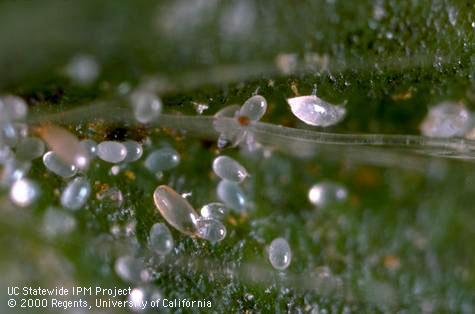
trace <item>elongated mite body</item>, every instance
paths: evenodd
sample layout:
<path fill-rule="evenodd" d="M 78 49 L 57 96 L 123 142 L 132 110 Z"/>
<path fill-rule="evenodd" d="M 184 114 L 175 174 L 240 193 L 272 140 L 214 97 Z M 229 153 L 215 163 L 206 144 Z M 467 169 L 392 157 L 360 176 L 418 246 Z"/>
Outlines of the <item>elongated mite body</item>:
<path fill-rule="evenodd" d="M 311 95 L 309 96 L 303 96 L 286 99 L 289 105 L 293 114 L 299 119 L 307 124 L 315 126 L 327 127 L 336 124 L 342 120 L 346 114 L 346 110 L 344 106 L 331 104 L 319 98 L 315 95 Z"/>
<path fill-rule="evenodd" d="M 163 217 L 169 224 L 182 233 L 192 236 L 198 236 L 198 229 L 197 222 L 199 218 L 199 215 L 188 202 L 188 201 L 171 188 L 165 185 L 161 185 L 153 192 L 153 197 L 155 205 Z"/>

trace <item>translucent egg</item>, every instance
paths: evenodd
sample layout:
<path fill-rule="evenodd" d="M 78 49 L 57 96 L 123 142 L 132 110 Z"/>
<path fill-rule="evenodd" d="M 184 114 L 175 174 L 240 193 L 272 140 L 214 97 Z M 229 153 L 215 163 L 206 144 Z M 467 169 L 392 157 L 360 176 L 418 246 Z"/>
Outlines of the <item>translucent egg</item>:
<path fill-rule="evenodd" d="M 46 168 L 50 171 L 64 178 L 68 178 L 73 176 L 77 173 L 77 169 L 76 166 L 72 165 L 68 165 L 63 162 L 53 151 L 49 151 L 43 155 L 43 162 Z"/>
<path fill-rule="evenodd" d="M 14 129 L 12 124 L 8 122 L 4 123 L 0 123 L 0 142 L 2 145 L 13 146 L 18 142 L 19 137 L 15 129 Z"/>
<path fill-rule="evenodd" d="M 290 106 L 292 113 L 299 119 L 307 124 L 316 126 L 327 127 L 335 124 L 341 121 L 344 117 L 346 113 L 345 107 L 338 105 L 334 105 L 326 102 L 314 95 L 303 96 L 287 99 L 287 101 Z"/>
<path fill-rule="evenodd" d="M 144 305 L 148 307 L 158 307 L 162 305 L 162 302 L 158 302 L 164 299 L 162 294 L 160 290 L 156 286 L 152 284 L 142 284 L 134 288 L 133 288 L 127 298 L 128 302 L 134 304 L 130 306 L 130 310 L 134 312 L 150 312 L 144 309 Z M 154 302 L 152 306 L 150 306 L 151 302 Z"/>
<path fill-rule="evenodd" d="M 217 219 L 211 218 L 201 218 L 197 221 L 198 229 L 198 236 L 213 243 L 219 242 L 225 238 L 226 234 L 226 229 L 224 225 Z"/>
<path fill-rule="evenodd" d="M 76 225 L 76 221 L 74 217 L 70 214 L 62 210 L 50 207 L 46 211 L 43 217 L 43 228 L 46 235 L 51 237 L 55 236 L 64 235 L 69 233 L 75 229 Z"/>
<path fill-rule="evenodd" d="M 80 145 L 88 152 L 90 159 L 91 159 L 97 155 L 97 143 L 94 141 L 90 139 L 80 140 Z"/>
<path fill-rule="evenodd" d="M 144 260 L 140 258 L 136 258 L 132 256 L 126 255 L 127 256 L 122 256 L 118 258 L 115 262 L 114 268 L 117 275 L 125 281 L 128 282 L 132 282 L 132 283 L 141 281 L 141 275 L 143 270 L 145 266 L 144 264 Z"/>
<path fill-rule="evenodd" d="M 31 167 L 31 163 L 26 161 L 20 161 L 14 158 L 10 158 L 5 161 L 2 171 L 0 173 L 0 182 L 2 185 L 9 186 L 16 181 L 23 178 L 27 174 Z"/>
<path fill-rule="evenodd" d="M 275 238 L 271 243 L 268 249 L 268 257 L 270 262 L 275 269 L 280 270 L 284 270 L 290 265 L 292 256 L 290 247 L 287 241 L 283 238 Z"/>
<path fill-rule="evenodd" d="M 193 208 L 188 202 L 188 201 L 168 186 L 162 185 L 157 187 L 153 195 L 155 205 L 161 214 L 168 223 L 181 232 L 193 236 L 197 234 L 197 221 L 200 217 Z"/>
<path fill-rule="evenodd" d="M 83 177 L 78 177 L 69 182 L 63 191 L 60 198 L 61 205 L 65 208 L 75 210 L 79 209 L 84 206 L 90 195 L 91 191 L 91 187 L 87 179 Z"/>
<path fill-rule="evenodd" d="M 121 170 L 122 170 L 120 166 L 116 165 L 115 165 L 111 167 L 110 172 L 111 175 L 115 175 L 114 176 L 119 174 Z"/>
<path fill-rule="evenodd" d="M 444 102 L 431 108 L 420 126 L 421 131 L 424 136 L 437 137 L 441 137 L 445 138 L 457 136 L 463 136 L 472 124 L 472 117 L 470 112 L 463 104 L 448 102 Z"/>
<path fill-rule="evenodd" d="M 29 206 L 38 198 L 39 194 L 39 188 L 36 183 L 26 178 L 22 178 L 14 182 L 10 189 L 10 198 L 13 203 L 17 206 L 21 207 L 25 207 Z"/>
<path fill-rule="evenodd" d="M 141 123 L 148 123 L 156 119 L 160 114 L 162 110 L 162 103 L 160 99 L 152 93 L 145 91 L 139 91 L 141 90 L 133 92 L 131 96 L 131 101 L 134 113 L 135 119 Z"/>
<path fill-rule="evenodd" d="M 13 153 L 9 146 L 4 145 L 3 147 L 1 143 L 0 144 L 0 164 L 5 164 L 7 161 L 8 160 L 14 157 L 13 154 Z"/>
<path fill-rule="evenodd" d="M 143 149 L 141 144 L 135 141 L 130 140 L 122 143 L 126 148 L 127 152 L 127 154 L 124 160 L 124 162 L 132 162 L 137 160 L 140 159 L 143 153 Z"/>
<path fill-rule="evenodd" d="M 238 211 L 245 210 L 246 200 L 244 193 L 241 189 L 237 183 L 225 180 L 219 182 L 217 189 L 217 195 L 220 200 L 228 207 Z"/>
<path fill-rule="evenodd" d="M 118 163 L 123 161 L 126 157 L 127 153 L 127 149 L 122 143 L 114 141 L 105 141 L 98 144 L 97 149 L 97 156 L 101 159 L 107 162 L 114 163 Z"/>
<path fill-rule="evenodd" d="M 27 133 L 27 128 L 26 124 L 20 123 L 14 123 L 6 122 L 8 123 L 0 124 L 0 141 L 5 144 L 9 146 L 15 146 L 22 138 L 26 137 Z"/>
<path fill-rule="evenodd" d="M 241 183 L 248 175 L 248 174 L 245 168 L 235 160 L 227 156 L 219 156 L 214 159 L 212 167 L 216 175 L 223 179 L 230 181 Z"/>
<path fill-rule="evenodd" d="M 130 306 L 132 311 L 138 312 L 140 311 L 144 311 L 140 308 L 144 302 L 148 302 L 144 289 L 139 287 L 135 287 L 137 288 L 133 288 L 128 296 L 128 300 L 129 304 L 131 304 L 134 306 Z"/>
<path fill-rule="evenodd" d="M 266 100 L 263 96 L 257 95 L 255 95 L 246 100 L 245 102 L 242 106 L 239 111 L 239 116 L 242 116 L 247 118 L 252 121 L 257 121 L 261 119 L 265 113 L 267 109 L 267 104 Z"/>
<path fill-rule="evenodd" d="M 76 136 L 65 129 L 54 125 L 49 124 L 42 126 L 37 129 L 38 133 L 48 145 L 63 162 L 70 165 L 74 165 L 80 169 L 85 169 L 89 166 L 90 157 L 88 151 L 80 143 Z"/>
<path fill-rule="evenodd" d="M 214 218 L 219 220 L 223 219 L 226 213 L 226 208 L 224 204 L 217 202 L 213 202 L 215 203 L 210 203 L 203 206 L 200 211 L 202 217 L 205 218 Z"/>
<path fill-rule="evenodd" d="M 167 226 L 161 223 L 157 223 L 152 226 L 149 235 L 149 246 L 151 250 L 160 255 L 166 255 L 170 253 L 174 246 L 174 241 L 171 233 Z"/>
<path fill-rule="evenodd" d="M 159 149 L 152 152 L 146 158 L 144 163 L 146 168 L 150 170 L 151 172 L 156 173 L 160 171 L 168 170 L 175 167 L 179 164 L 180 160 L 180 156 L 176 150 L 170 147 L 166 147 Z"/>
<path fill-rule="evenodd" d="M 69 63 L 66 68 L 66 73 L 70 78 L 70 79 L 79 84 L 89 84 L 95 81 L 99 75 L 100 67 L 98 63 L 94 57 L 90 55 L 78 55 L 73 57 Z"/>
<path fill-rule="evenodd" d="M 328 181 L 324 181 L 314 185 L 311 187 L 308 193 L 308 197 L 311 203 L 316 206 L 320 207 L 324 207 L 330 204 L 335 203 L 339 203 L 343 202 L 347 199 L 348 193 L 345 187 L 339 184 L 332 182 Z"/>
<path fill-rule="evenodd" d="M 0 121 L 7 121 L 20 120 L 26 118 L 28 108 L 26 102 L 22 98 L 15 96 L 11 95 L 8 95 L 0 97 Z"/>
<path fill-rule="evenodd" d="M 37 138 L 33 137 L 26 137 L 21 140 L 16 146 L 16 154 L 17 158 L 24 160 L 32 160 L 36 158 L 41 157 L 44 153 L 45 149 L 45 145 L 43 141 Z"/>

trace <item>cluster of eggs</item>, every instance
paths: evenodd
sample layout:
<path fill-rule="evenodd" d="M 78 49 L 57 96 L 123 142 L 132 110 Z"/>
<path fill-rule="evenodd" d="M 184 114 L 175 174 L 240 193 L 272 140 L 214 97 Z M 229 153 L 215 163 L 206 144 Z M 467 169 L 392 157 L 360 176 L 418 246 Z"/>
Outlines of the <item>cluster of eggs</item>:
<path fill-rule="evenodd" d="M 140 160 L 144 152 L 141 144 L 135 141 L 105 141 L 98 143 L 90 139 L 79 140 L 75 135 L 61 127 L 49 124 L 33 127 L 33 136 L 28 136 L 29 127 L 23 121 L 27 113 L 27 105 L 22 99 L 14 96 L 3 96 L 0 101 L 0 124 L 1 130 L 0 145 L 0 160 L 3 166 L 1 181 L 3 185 L 10 187 L 10 198 L 15 205 L 22 207 L 31 206 L 41 193 L 39 185 L 26 177 L 30 166 L 30 161 L 41 156 L 46 169 L 67 181 L 59 197 L 61 206 L 68 210 L 78 210 L 84 207 L 91 195 L 91 185 L 85 174 L 93 159 L 98 158 L 111 164 L 130 163 Z M 168 186 L 161 185 L 154 190 L 153 199 L 158 210 L 168 224 L 182 233 L 205 239 L 213 243 L 223 240 L 226 235 L 226 227 L 222 224 L 228 208 L 241 212 L 247 209 L 248 203 L 244 192 L 240 186 L 249 175 L 248 171 L 237 160 L 225 155 L 220 155 L 213 160 L 212 169 L 220 181 L 217 186 L 216 193 L 221 202 L 214 202 L 203 205 L 198 213 L 184 197 Z M 264 115 L 267 109 L 267 101 L 262 95 L 254 95 L 244 102 L 242 106 L 227 106 L 215 114 L 214 127 L 219 132 L 218 147 L 223 148 L 229 145 L 236 146 L 244 141 L 248 144 L 255 144 L 249 126 L 259 121 Z M 319 103 L 319 113 L 325 108 L 333 112 L 327 117 L 334 122 L 323 123 L 318 121 L 310 124 L 325 126 L 339 121 L 345 113 L 313 96 L 303 96 L 288 100 L 292 110 L 303 121 L 314 118 L 323 119 L 321 114 L 316 115 L 311 112 Z M 140 123 L 145 124 L 151 122 L 161 114 L 162 108 L 161 100 L 153 93 L 139 89 L 131 94 L 131 103 L 135 119 Z M 159 173 L 176 167 L 180 162 L 180 157 L 177 151 L 171 147 L 164 147 L 151 151 L 143 162 L 144 167 L 153 173 Z M 170 231 L 164 223 L 155 223 L 149 233 L 149 247 L 158 254 L 166 255 L 174 248 L 174 242 Z M 291 261 L 290 247 L 285 239 L 277 238 L 270 244 L 268 251 L 270 263 L 277 269 L 286 269 Z M 74 219 L 66 213 L 56 209 L 51 209 L 46 216 L 56 218 L 61 217 L 72 226 Z M 309 196 L 311 201 L 318 203 L 315 191 L 323 188 L 313 187 Z M 336 191 L 338 198 L 344 198 L 341 192 Z"/>

